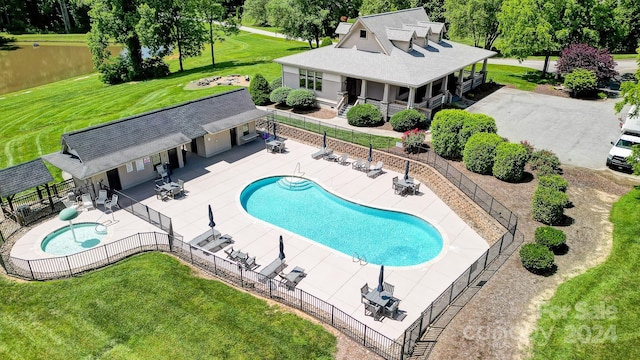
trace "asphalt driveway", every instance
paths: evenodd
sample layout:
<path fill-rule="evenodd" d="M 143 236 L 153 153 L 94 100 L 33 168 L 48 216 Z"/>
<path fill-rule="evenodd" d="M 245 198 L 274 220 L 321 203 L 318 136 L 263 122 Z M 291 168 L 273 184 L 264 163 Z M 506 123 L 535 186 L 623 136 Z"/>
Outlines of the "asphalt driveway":
<path fill-rule="evenodd" d="M 611 99 L 594 101 L 573 99 L 547 95 L 507 88 L 505 87 L 477 102 L 467 109 L 470 112 L 487 114 L 495 118 L 499 135 L 508 138 L 512 143 L 527 140 L 536 148 L 552 150 L 558 156 L 562 163 L 594 169 L 605 169 L 606 158 L 611 146 L 610 142 L 616 140 L 620 132 L 618 116 L 613 109 L 616 99 Z"/>

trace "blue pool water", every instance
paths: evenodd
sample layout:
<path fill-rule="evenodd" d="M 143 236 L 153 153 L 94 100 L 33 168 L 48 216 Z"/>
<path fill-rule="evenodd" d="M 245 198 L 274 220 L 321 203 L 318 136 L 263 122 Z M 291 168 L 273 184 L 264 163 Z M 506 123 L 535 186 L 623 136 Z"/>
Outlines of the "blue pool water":
<path fill-rule="evenodd" d="M 42 250 L 47 253 L 60 256 L 69 255 L 84 251 L 99 245 L 107 234 L 107 228 L 101 224 L 95 223 L 78 223 L 73 225 L 76 242 L 68 225 L 52 232 L 45 237 L 41 244 Z"/>
<path fill-rule="evenodd" d="M 355 254 L 364 255 L 369 263 L 393 266 L 409 266 L 423 263 L 437 256 L 443 248 L 442 236 L 431 224 L 417 217 L 404 213 L 369 207 L 347 201 L 328 192 L 314 182 L 300 178 L 270 177 L 252 183 L 243 190 L 240 199 L 243 207 L 250 215 L 337 250 L 349 256 Z"/>

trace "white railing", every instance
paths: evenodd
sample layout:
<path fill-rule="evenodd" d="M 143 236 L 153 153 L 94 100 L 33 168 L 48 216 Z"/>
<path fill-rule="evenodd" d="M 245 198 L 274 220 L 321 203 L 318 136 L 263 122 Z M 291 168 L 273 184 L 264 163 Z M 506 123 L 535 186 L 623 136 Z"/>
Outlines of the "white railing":
<path fill-rule="evenodd" d="M 481 73 L 475 76 L 473 80 L 473 83 L 472 87 L 475 88 L 483 83 L 484 75 L 485 74 Z"/>
<path fill-rule="evenodd" d="M 442 105 L 443 104 L 444 94 L 439 94 L 434 96 L 428 100 L 428 105 L 424 107 L 431 109 Z"/>

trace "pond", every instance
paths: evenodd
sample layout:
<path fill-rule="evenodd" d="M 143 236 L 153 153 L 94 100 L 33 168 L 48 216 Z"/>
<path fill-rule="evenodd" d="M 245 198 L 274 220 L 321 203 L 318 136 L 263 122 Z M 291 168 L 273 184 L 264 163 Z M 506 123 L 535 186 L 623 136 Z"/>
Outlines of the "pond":
<path fill-rule="evenodd" d="M 61 80 L 94 72 L 89 47 L 83 44 L 65 45 L 59 45 L 46 43 L 36 47 L 30 44 L 20 43 L 17 50 L 0 50 L 0 94 L 8 93 Z M 112 54 L 120 51 L 120 47 L 110 47 Z"/>

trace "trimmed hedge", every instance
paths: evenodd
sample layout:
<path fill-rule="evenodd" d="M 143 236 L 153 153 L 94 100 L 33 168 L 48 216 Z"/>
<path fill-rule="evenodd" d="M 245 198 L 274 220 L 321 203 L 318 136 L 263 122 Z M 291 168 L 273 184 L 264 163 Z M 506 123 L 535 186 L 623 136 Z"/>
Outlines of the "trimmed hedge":
<path fill-rule="evenodd" d="M 564 208 L 568 201 L 568 196 L 562 192 L 548 187 L 538 186 L 533 196 L 532 203 L 532 216 L 534 220 L 539 221 L 548 225 L 558 224 L 564 217 Z"/>
<path fill-rule="evenodd" d="M 550 270 L 554 264 L 554 253 L 545 246 L 535 243 L 529 243 L 522 246 L 519 252 L 522 264 L 526 269 L 534 271 L 541 271 Z"/>
<path fill-rule="evenodd" d="M 270 86 L 266 79 L 260 74 L 256 74 L 253 78 L 250 83 L 249 90 L 251 97 L 253 101 L 256 105 L 266 105 L 270 103 L 269 97 L 271 90 Z"/>
<path fill-rule="evenodd" d="M 390 123 L 394 131 L 403 132 L 413 129 L 421 127 L 420 125 L 426 121 L 426 116 L 417 110 L 413 109 L 405 109 L 393 115 L 390 120 Z"/>
<path fill-rule="evenodd" d="M 538 176 L 542 176 L 556 174 L 560 174 L 561 170 L 560 166 L 561 164 L 559 158 L 551 151 L 542 149 L 544 150 L 538 150 L 533 152 L 530 157 L 529 162 L 532 170 L 536 172 Z"/>
<path fill-rule="evenodd" d="M 286 99 L 286 104 L 296 109 L 303 109 L 315 107 L 316 103 L 316 97 L 314 93 L 310 90 L 306 89 L 296 89 L 290 91 Z"/>
<path fill-rule="evenodd" d="M 283 86 L 282 83 L 282 77 L 279 77 L 275 79 L 270 83 L 270 87 L 271 91 L 272 91 L 278 88 Z"/>
<path fill-rule="evenodd" d="M 321 47 L 329 46 L 333 44 L 332 39 L 329 37 L 324 37 L 321 42 L 320 44 L 320 48 Z"/>
<path fill-rule="evenodd" d="M 375 106 L 371 104 L 359 104 L 349 109 L 346 115 L 349 125 L 360 127 L 371 127 L 378 126 L 383 124 L 383 118 L 382 114 L 379 109 Z"/>
<path fill-rule="evenodd" d="M 513 182 L 519 181 L 523 176 L 526 163 L 530 156 L 528 151 L 523 145 L 514 143 L 502 142 L 496 148 L 496 154 L 494 164 L 492 170 L 494 176 L 502 181 Z"/>
<path fill-rule="evenodd" d="M 450 159 L 457 159 L 461 158 L 464 145 L 459 142 L 459 134 L 469 114 L 465 110 L 451 109 L 445 109 L 437 112 L 433 119 L 431 126 L 432 145 L 435 152 L 441 156 Z"/>
<path fill-rule="evenodd" d="M 578 68 L 565 75 L 564 86 L 572 90 L 572 95 L 579 95 L 585 92 L 595 89 L 597 86 L 597 78 L 594 71 Z"/>
<path fill-rule="evenodd" d="M 472 135 L 465 146 L 463 154 L 463 160 L 467 169 L 473 172 L 481 174 L 491 174 L 495 159 L 497 146 L 504 141 L 501 137 L 496 134 L 490 133 L 477 133 Z"/>
<path fill-rule="evenodd" d="M 544 226 L 536 228 L 534 236 L 535 242 L 548 248 L 553 251 L 566 243 L 566 234 L 561 230 L 554 228 L 550 226 Z"/>
<path fill-rule="evenodd" d="M 473 134 L 481 132 L 492 133 L 497 133 L 497 126 L 495 120 L 491 117 L 487 115 L 478 113 L 468 113 L 466 117 L 462 128 L 459 133 L 460 140 L 460 144 L 464 147 L 468 140 Z"/>
<path fill-rule="evenodd" d="M 562 192 L 566 192 L 568 188 L 568 181 L 561 176 L 556 174 L 551 175 L 539 176 L 539 186 L 542 186 L 551 188 Z"/>
<path fill-rule="evenodd" d="M 281 104 L 286 103 L 287 98 L 289 94 L 292 90 L 291 88 L 286 86 L 282 86 L 275 89 L 270 93 L 270 101 L 277 104 Z"/>

